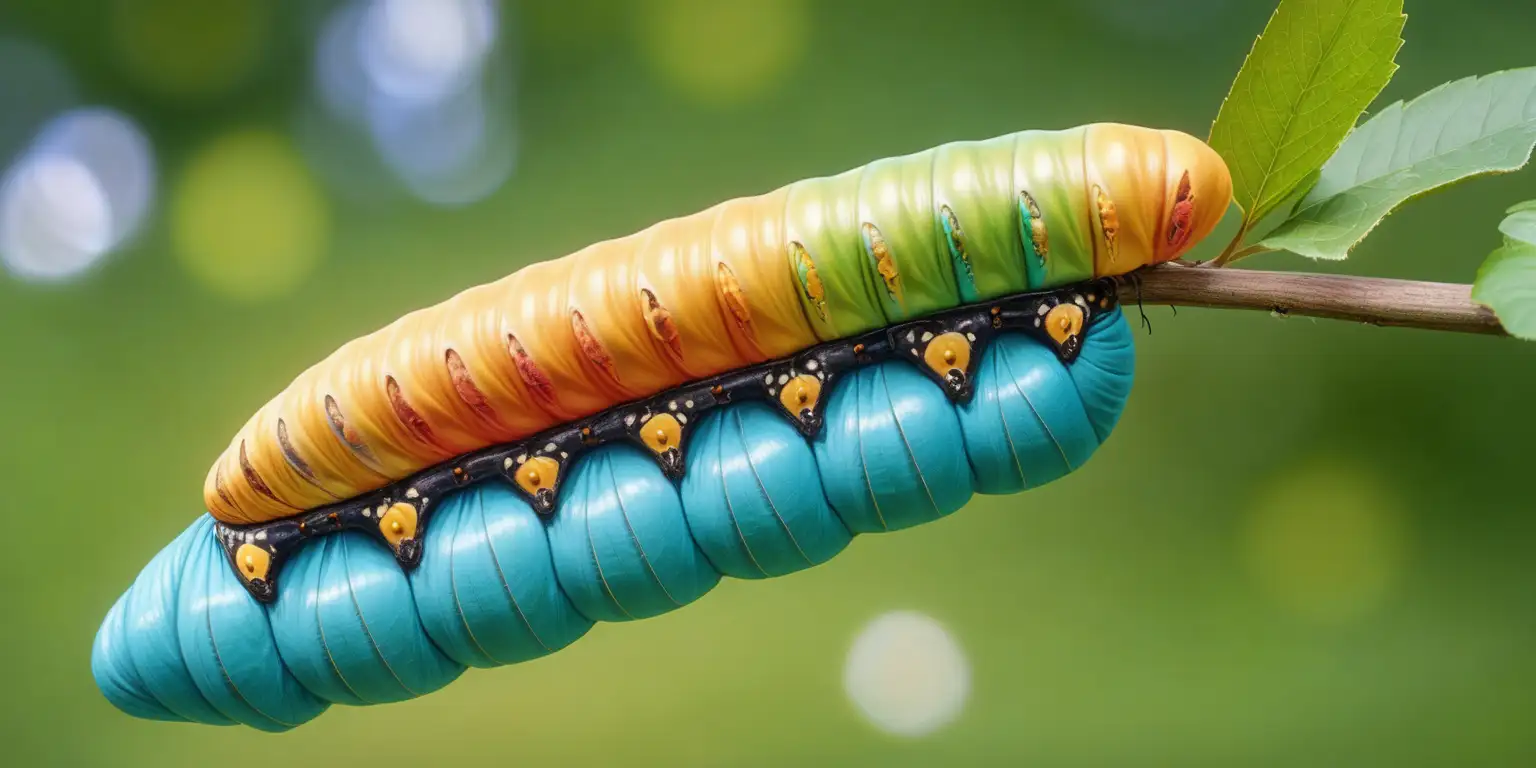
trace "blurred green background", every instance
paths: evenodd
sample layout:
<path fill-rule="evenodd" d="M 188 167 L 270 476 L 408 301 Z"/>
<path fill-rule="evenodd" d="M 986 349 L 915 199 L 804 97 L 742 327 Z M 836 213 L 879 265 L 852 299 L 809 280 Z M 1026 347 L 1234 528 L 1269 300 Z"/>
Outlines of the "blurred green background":
<path fill-rule="evenodd" d="M 1107 0 L 998 2 L 574 0 L 504 4 L 356 0 L 343 4 L 225 0 L 5 0 L 0 5 L 0 167 L 10 167 L 0 220 L 0 477 L 5 519 L 0 557 L 0 737 L 7 765 L 791 765 L 1529 765 L 1536 761 L 1536 529 L 1530 479 L 1536 349 L 1511 341 L 1225 312 L 1147 307 L 1154 334 L 1138 333 L 1138 385 L 1115 436 L 1083 471 L 1020 497 L 981 497 L 947 520 L 905 533 L 862 538 L 827 566 L 766 583 L 729 582 L 677 614 L 628 625 L 602 625 L 565 652 L 521 666 L 469 673 L 447 689 L 412 703 L 332 711 L 287 735 L 132 720 L 99 696 L 89 672 L 89 647 L 101 617 L 142 566 L 197 514 L 205 468 L 254 408 L 338 344 L 470 285 L 718 201 L 953 140 L 1114 120 L 1206 133 L 1228 84 L 1273 7 L 1267 0 Z M 844 691 L 843 670 L 855 634 L 891 610 L 918 610 L 948 627 L 970 667 L 969 699 L 953 722 L 923 737 L 890 736 L 866 720 Z M 1463 184 L 1394 215 L 1342 266 L 1268 254 L 1250 265 L 1470 282 L 1506 205 L 1536 195 L 1536 172 Z M 1410 0 L 1402 67 L 1385 98 L 1407 98 L 1446 80 L 1532 63 L 1536 5 L 1505 0 Z M 889 666 L 895 682 L 928 669 L 918 652 Z M 64 165 L 34 162 L 49 141 L 79 153 Z"/>

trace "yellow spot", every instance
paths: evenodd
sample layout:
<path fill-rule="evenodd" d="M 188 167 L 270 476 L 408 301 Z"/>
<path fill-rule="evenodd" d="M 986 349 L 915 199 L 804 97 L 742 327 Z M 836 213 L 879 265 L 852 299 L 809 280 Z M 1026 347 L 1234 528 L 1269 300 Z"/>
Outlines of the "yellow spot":
<path fill-rule="evenodd" d="M 515 481 L 528 495 L 536 495 L 539 490 L 553 487 L 558 477 L 559 465 L 554 459 L 546 456 L 539 456 L 529 459 L 515 474 Z"/>
<path fill-rule="evenodd" d="M 739 104 L 753 99 L 779 85 L 805 51 L 809 17 L 805 0 L 772 0 L 761 2 L 721 2 L 717 0 L 652 0 L 641 5 L 640 49 L 651 66 L 663 80 L 694 101 L 720 106 Z"/>
<path fill-rule="evenodd" d="M 1052 308 L 1045 318 L 1044 324 L 1047 332 L 1051 338 L 1059 344 L 1063 344 L 1071 337 L 1081 332 L 1084 316 L 1082 309 L 1074 304 L 1063 303 Z"/>
<path fill-rule="evenodd" d="M 932 339 L 924 353 L 924 361 L 931 369 L 942 377 L 946 375 L 952 370 L 965 371 L 969 365 L 971 350 L 969 341 L 961 334 L 954 332 L 947 332 Z"/>
<path fill-rule="evenodd" d="M 265 550 L 251 543 L 243 543 L 236 551 L 236 558 L 240 566 L 239 571 L 242 577 L 247 581 L 266 578 L 270 565 L 270 554 Z"/>
<path fill-rule="evenodd" d="M 642 439 L 646 446 L 655 453 L 661 454 L 673 446 L 680 445 L 682 430 L 682 426 L 674 416 L 669 413 L 663 413 L 650 417 L 642 427 Z"/>
<path fill-rule="evenodd" d="M 172 237 L 179 259 L 194 278 L 221 294 L 240 300 L 257 301 L 287 294 L 308 277 L 326 249 L 330 227 L 328 205 L 288 140 L 269 132 L 251 130 L 223 136 L 194 154 L 173 192 L 171 204 Z"/>
<path fill-rule="evenodd" d="M 389 507 L 380 520 L 380 528 L 386 540 L 393 548 L 398 549 L 403 541 L 414 538 L 417 530 L 418 518 L 416 509 L 413 505 L 403 502 L 397 502 Z"/>
<path fill-rule="evenodd" d="M 1336 624 L 1362 616 L 1381 604 L 1400 576 L 1406 554 L 1409 532 L 1402 514 L 1403 505 L 1386 482 L 1372 467 L 1347 460 L 1316 460 L 1278 475 L 1261 490 L 1247 517 L 1242 543 L 1246 565 L 1257 586 L 1283 608 L 1305 620 Z"/>
<path fill-rule="evenodd" d="M 780 401 L 789 413 L 798 416 L 802 410 L 815 408 L 821 389 L 821 382 L 813 376 L 806 374 L 801 374 L 788 381 L 780 391 Z"/>
<path fill-rule="evenodd" d="M 251 71 L 261 58 L 268 44 L 273 5 L 263 0 L 138 0 L 113 3 L 109 26 L 112 49 L 125 74 L 142 87 L 168 97 L 203 97 L 227 91 Z"/>

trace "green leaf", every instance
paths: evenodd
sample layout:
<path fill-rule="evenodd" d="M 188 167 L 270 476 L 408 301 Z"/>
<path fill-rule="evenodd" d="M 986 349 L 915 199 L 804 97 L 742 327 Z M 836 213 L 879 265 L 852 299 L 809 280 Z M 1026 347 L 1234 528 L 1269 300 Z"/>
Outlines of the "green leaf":
<path fill-rule="evenodd" d="M 1506 330 L 1513 336 L 1527 340 L 1536 340 L 1536 245 L 1518 241 L 1511 241 L 1491 254 L 1480 268 L 1472 290 L 1472 299 L 1492 309 Z"/>
<path fill-rule="evenodd" d="M 1512 207 L 1508 210 L 1508 216 L 1501 222 L 1499 229 L 1509 240 L 1522 242 L 1536 247 L 1536 200 L 1531 200 Z"/>
<path fill-rule="evenodd" d="M 1209 143 L 1226 160 L 1233 177 L 1235 199 L 1244 211 L 1244 232 L 1278 207 L 1326 161 L 1395 72 L 1394 57 L 1402 42 L 1403 0 L 1282 0 L 1246 59 L 1214 123 Z"/>
<path fill-rule="evenodd" d="M 1323 168 L 1318 182 L 1296 207 L 1290 218 L 1264 238 L 1261 245 L 1320 259 L 1341 259 L 1391 211 L 1409 199 L 1474 175 L 1517 170 L 1528 162 L 1536 141 L 1536 68 L 1525 68 L 1447 83 L 1406 104 L 1399 102 L 1387 107 L 1353 132 Z"/>

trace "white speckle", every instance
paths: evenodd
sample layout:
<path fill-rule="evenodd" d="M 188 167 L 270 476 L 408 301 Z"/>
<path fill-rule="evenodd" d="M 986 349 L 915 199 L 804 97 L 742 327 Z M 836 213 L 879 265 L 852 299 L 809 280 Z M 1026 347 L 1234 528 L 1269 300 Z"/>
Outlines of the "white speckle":
<path fill-rule="evenodd" d="M 387 509 L 386 505 L 380 504 L 376 510 L 377 514 L 381 517 L 386 513 Z"/>
<path fill-rule="evenodd" d="M 525 452 L 517 457 L 517 463 L 522 464 L 528 459 L 528 456 Z"/>
<path fill-rule="evenodd" d="M 503 465 L 504 469 L 511 469 L 513 465 L 513 461 L 510 457 L 505 459 Z"/>
<path fill-rule="evenodd" d="M 907 335 L 907 339 L 908 343 L 914 343 L 915 339 L 915 331 L 909 330 Z"/>
<path fill-rule="evenodd" d="M 809 360 L 805 363 L 805 367 L 807 371 L 816 371 L 819 365 L 817 361 L 813 359 L 814 360 Z"/>
<path fill-rule="evenodd" d="M 1074 295 L 1074 302 L 1081 306 L 1086 306 L 1084 298 L 1080 295 Z"/>
<path fill-rule="evenodd" d="M 976 337 L 974 333 L 967 332 L 966 336 L 969 341 L 973 343 L 976 341 Z"/>
<path fill-rule="evenodd" d="M 556 451 L 558 447 L 555 443 L 551 442 L 546 445 L 543 451 L 547 453 Z"/>
<path fill-rule="evenodd" d="M 765 378 L 764 383 L 770 385 L 773 383 L 773 376 L 770 372 Z"/>
<path fill-rule="evenodd" d="M 688 419 L 686 414 L 679 414 L 677 417 L 681 424 L 687 424 Z"/>
<path fill-rule="evenodd" d="M 669 401 L 668 407 L 670 411 L 676 411 L 678 407 L 677 401 Z"/>
<path fill-rule="evenodd" d="M 1042 325 L 1040 318 L 1037 317 L 1034 321 L 1034 326 L 1038 328 Z"/>
<path fill-rule="evenodd" d="M 263 530 L 259 531 L 255 534 L 255 540 L 260 541 L 265 541 L 267 538 L 267 531 Z"/>
<path fill-rule="evenodd" d="M 1049 311 L 1049 307 L 1042 303 L 1037 308 L 1037 314 L 1042 316 L 1046 315 Z"/>
<path fill-rule="evenodd" d="M 364 518 L 371 518 L 372 514 L 371 509 L 365 508 L 360 512 Z"/>
<path fill-rule="evenodd" d="M 919 356 L 919 355 L 918 351 L 914 348 L 909 350 L 913 356 Z"/>
<path fill-rule="evenodd" d="M 824 381 L 825 381 L 826 377 L 824 373 L 818 372 L 817 374 L 818 378 Z"/>
<path fill-rule="evenodd" d="M 969 663 L 954 637 L 935 619 L 913 611 L 897 611 L 875 618 L 858 633 L 851 647 L 844 667 L 844 688 L 850 699 L 870 723 L 886 733 L 911 737 L 925 736 L 956 720 L 969 697 L 971 673 Z"/>
<path fill-rule="evenodd" d="M 405 497 L 411 499 L 415 499 L 419 497 L 419 491 L 415 488 L 411 488 L 406 491 Z"/>
<path fill-rule="evenodd" d="M 561 458 L 564 459 L 568 458 L 568 453 L 564 451 L 561 451 L 560 454 Z"/>
<path fill-rule="evenodd" d="M 244 535 L 244 542 L 250 543 L 254 541 L 254 535 L 250 532 L 246 532 Z"/>
<path fill-rule="evenodd" d="M 777 396 L 777 390 L 771 386 L 768 390 L 769 396 Z"/>
<path fill-rule="evenodd" d="M 625 418 L 625 422 L 626 426 L 633 426 L 635 422 L 635 418 L 634 414 L 628 414 Z"/>
<path fill-rule="evenodd" d="M 778 384 L 781 386 L 785 385 L 788 382 L 789 376 L 781 373 L 778 380 Z"/>
<path fill-rule="evenodd" d="M 684 404 L 685 408 L 690 409 L 694 408 L 694 401 L 690 399 L 691 400 L 686 400 Z"/>
<path fill-rule="evenodd" d="M 930 332 L 925 331 L 921 338 L 922 341 L 926 343 L 932 339 L 934 335 Z"/>

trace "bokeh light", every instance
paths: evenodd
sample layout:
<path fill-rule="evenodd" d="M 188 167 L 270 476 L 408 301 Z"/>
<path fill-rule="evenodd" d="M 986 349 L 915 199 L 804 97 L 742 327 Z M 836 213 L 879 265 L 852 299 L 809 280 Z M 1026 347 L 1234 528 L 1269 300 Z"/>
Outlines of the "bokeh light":
<path fill-rule="evenodd" d="M 250 130 L 220 137 L 194 154 L 173 192 L 171 216 L 176 253 L 191 275 L 202 283 L 227 297 L 254 301 L 281 296 L 298 286 L 313 270 L 328 246 L 331 223 L 328 204 L 296 150 L 286 138 L 268 131 Z"/>
<path fill-rule="evenodd" d="M 363 137 L 390 176 L 418 199 L 452 207 L 478 201 L 501 186 L 512 172 L 516 154 L 511 81 L 500 36 L 499 8 L 485 0 L 354 0 L 333 10 L 321 28 L 315 55 L 314 88 L 324 116 L 307 115 L 302 126 L 306 149 L 331 183 L 345 193 L 377 194 L 365 164 L 326 162 L 326 158 L 342 150 L 355 159 L 357 152 L 345 150 Z"/>
<path fill-rule="evenodd" d="M 110 22 L 114 52 L 136 84 L 155 93 L 172 98 L 200 97 L 217 94 L 236 84 L 256 66 L 266 48 L 271 25 L 272 5 L 264 0 L 116 0 Z"/>
<path fill-rule="evenodd" d="M 126 241 L 139 229 L 153 201 L 155 182 L 154 160 L 150 144 L 138 127 L 122 114 L 103 109 L 87 109 L 64 113 L 48 123 L 0 181 L 0 259 L 10 273 L 27 280 L 56 281 L 80 274 Z"/>
<path fill-rule="evenodd" d="M 804 0 L 768 0 L 764 2 L 716 2 L 712 0 L 651 0 L 641 13 L 640 44 L 647 59 L 666 82 L 694 100 L 715 105 L 729 105 L 756 98 L 780 83 L 805 51 L 810 24 Z"/>
<path fill-rule="evenodd" d="M 851 701 L 871 724 L 887 733 L 911 737 L 927 735 L 952 722 L 961 712 L 970 694 L 970 665 L 962 649 L 944 625 L 924 614 L 911 611 L 895 611 L 875 618 L 857 634 L 847 658 L 844 671 L 844 688 Z"/>
<path fill-rule="evenodd" d="M 1348 458 L 1320 457 L 1283 471 L 1261 489 L 1247 517 L 1243 535 L 1243 554 L 1256 585 L 1281 607 L 1305 620 L 1328 624 L 1360 618 L 1380 605 L 1399 579 L 1404 565 L 1409 531 L 1402 504 L 1384 478 L 1371 465 Z"/>

